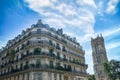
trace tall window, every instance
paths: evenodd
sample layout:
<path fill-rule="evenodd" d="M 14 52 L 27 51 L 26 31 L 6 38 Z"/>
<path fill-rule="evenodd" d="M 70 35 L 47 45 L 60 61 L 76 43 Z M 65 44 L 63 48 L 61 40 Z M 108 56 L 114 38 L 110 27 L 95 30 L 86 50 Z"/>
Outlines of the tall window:
<path fill-rule="evenodd" d="M 56 49 L 59 49 L 60 51 L 60 47 L 58 43 L 56 45 Z"/>
<path fill-rule="evenodd" d="M 27 75 L 27 80 L 29 80 L 29 72 Z"/>
<path fill-rule="evenodd" d="M 60 58 L 60 53 L 58 51 L 57 56 L 57 58 Z"/>
<path fill-rule="evenodd" d="M 52 45 L 53 45 L 53 44 L 52 40 L 49 40 L 49 44 Z"/>
<path fill-rule="evenodd" d="M 62 76 L 63 75 L 59 74 L 59 80 L 62 80 Z"/>
<path fill-rule="evenodd" d="M 22 80 L 24 80 L 25 75 L 23 73 L 22 78 Z"/>
<path fill-rule="evenodd" d="M 36 66 L 38 69 L 41 65 L 41 61 L 42 60 L 38 59 L 36 61 Z"/>
<path fill-rule="evenodd" d="M 58 74 L 54 73 L 54 80 L 57 80 L 57 75 Z"/>
<path fill-rule="evenodd" d="M 71 61 L 71 57 L 69 57 L 69 61 Z"/>
<path fill-rule="evenodd" d="M 66 51 L 65 52 L 67 51 L 65 47 L 66 46 L 63 46 L 62 51 Z"/>
<path fill-rule="evenodd" d="M 60 69 L 60 63 L 58 63 L 60 62 L 56 63 L 56 68 L 59 69 Z"/>
<path fill-rule="evenodd" d="M 66 55 L 62 56 L 64 57 L 63 60 L 66 60 Z"/>
<path fill-rule="evenodd" d="M 52 80 L 52 73 L 48 73 L 48 80 Z"/>
<path fill-rule="evenodd" d="M 32 80 L 42 80 L 42 73 L 34 73 L 34 79 Z"/>
<path fill-rule="evenodd" d="M 65 70 L 67 67 L 65 63 L 64 66 Z"/>
<path fill-rule="evenodd" d="M 48 62 L 50 63 L 50 68 L 53 68 L 53 61 Z"/>
<path fill-rule="evenodd" d="M 76 71 L 75 66 L 74 67 L 74 71 Z"/>
<path fill-rule="evenodd" d="M 26 52 L 26 55 L 30 54 L 29 53 L 28 49 Z"/>

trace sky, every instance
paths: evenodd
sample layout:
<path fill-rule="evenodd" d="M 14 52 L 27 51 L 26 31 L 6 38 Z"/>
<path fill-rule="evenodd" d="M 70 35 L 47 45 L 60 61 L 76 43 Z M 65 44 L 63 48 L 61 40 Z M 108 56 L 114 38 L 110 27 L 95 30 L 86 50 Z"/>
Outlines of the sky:
<path fill-rule="evenodd" d="M 120 0 L 43 0 L 0 0 L 0 48 L 4 47 L 6 44 L 8 40 L 12 39 L 16 36 L 21 33 L 21 31 L 27 29 L 25 28 L 29 28 L 32 24 L 34 24 L 39 20 L 37 19 L 41 19 L 43 23 L 48 24 L 49 24 L 50 27 L 53 27 L 57 29 L 59 28 L 63 28 L 63 32 L 71 36 L 72 37 L 76 37 L 77 40 L 81 45 L 85 51 L 85 54 L 86 62 L 88 65 L 87 73 L 93 74 L 93 68 L 92 53 L 90 40 L 91 42 L 91 37 L 95 38 L 97 35 L 102 34 L 104 38 L 105 42 L 106 51 L 107 51 L 108 60 L 114 59 L 119 60 L 120 60 Z"/>

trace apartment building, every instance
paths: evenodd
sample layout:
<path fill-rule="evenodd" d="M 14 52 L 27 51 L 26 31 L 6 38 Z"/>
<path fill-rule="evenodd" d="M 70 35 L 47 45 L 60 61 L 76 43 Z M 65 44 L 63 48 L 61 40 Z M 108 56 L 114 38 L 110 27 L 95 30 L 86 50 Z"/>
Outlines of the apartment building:
<path fill-rule="evenodd" d="M 39 21 L 37 23 L 32 25 L 31 28 L 27 28 L 27 29 L 22 31 L 18 36 L 11 40 L 9 40 L 5 47 L 1 48 L 0 51 L 0 80 L 86 80 L 87 78 L 87 73 L 86 71 L 88 66 L 87 65 L 85 62 L 85 52 L 82 48 L 82 47 L 76 40 L 76 38 L 72 38 L 69 36 L 63 33 L 63 30 L 61 29 L 56 30 L 55 28 L 50 28 L 48 24 L 43 24 L 41 20 L 37 20 Z"/>

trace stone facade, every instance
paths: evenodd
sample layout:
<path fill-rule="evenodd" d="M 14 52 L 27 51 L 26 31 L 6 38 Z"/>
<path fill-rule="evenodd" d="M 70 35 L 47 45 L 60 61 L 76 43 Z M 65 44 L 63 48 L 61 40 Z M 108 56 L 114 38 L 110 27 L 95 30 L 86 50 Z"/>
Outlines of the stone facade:
<path fill-rule="evenodd" d="M 108 62 L 108 59 L 107 58 L 105 46 L 103 37 L 101 36 L 103 35 L 99 36 L 98 37 L 94 39 L 92 37 L 91 41 L 92 51 L 93 62 L 94 66 L 93 65 L 94 69 L 94 72 L 96 80 L 107 80 L 107 77 L 104 72 L 104 68 L 103 64 L 106 62 Z"/>
<path fill-rule="evenodd" d="M 85 56 L 85 51 L 83 50 L 81 45 L 77 42 L 75 38 L 71 38 L 71 37 L 65 34 L 63 34 L 63 30 L 61 29 L 55 30 L 54 28 L 50 28 L 49 25 L 45 24 L 42 23 L 40 19 L 37 24 L 33 24 L 31 27 L 31 28 L 26 29 L 25 31 L 23 30 L 21 34 L 18 35 L 18 36 L 11 40 L 9 40 L 5 47 L 3 47 L 0 51 L 0 80 L 86 80 L 87 78 L 87 74 L 86 69 L 87 71 L 87 66 L 85 63 L 85 59 L 84 54 Z"/>

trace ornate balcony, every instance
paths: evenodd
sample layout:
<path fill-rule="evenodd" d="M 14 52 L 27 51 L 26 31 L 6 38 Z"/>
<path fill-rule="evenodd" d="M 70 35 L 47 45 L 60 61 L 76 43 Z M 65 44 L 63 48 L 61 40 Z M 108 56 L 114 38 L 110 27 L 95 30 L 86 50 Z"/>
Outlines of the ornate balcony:
<path fill-rule="evenodd" d="M 31 31 L 28 35 L 24 36 L 21 40 L 20 38 L 19 41 L 15 43 L 15 44 L 10 47 L 12 47 L 18 44 L 22 41 L 31 36 L 40 35 L 41 34 L 42 35 L 46 35 L 51 37 L 63 43 L 63 44 L 67 44 L 67 41 L 63 39 L 58 38 L 57 36 L 53 35 L 49 32 L 42 31 L 38 33 L 34 31 L 32 33 Z M 81 49 L 76 48 L 76 49 L 81 50 Z M 69 46 L 72 47 L 74 48 L 74 46 Z M 28 42 L 27 46 L 29 44 Z M 65 49 L 64 51 L 66 51 Z"/>
<path fill-rule="evenodd" d="M 75 71 L 74 69 L 74 72 L 69 64 L 67 67 L 64 67 L 60 65 L 53 66 L 52 64 L 47 65 L 47 64 L 42 65 L 37 63 L 35 64 L 36 63 L 32 64 L 26 64 L 26 65 L 22 67 L 22 66 L 19 68 L 15 69 L 11 69 L 11 71 L 3 73 L 4 74 L 0 74 L 0 77 L 8 75 L 10 75 L 20 72 L 25 71 L 38 70 L 43 70 L 48 71 L 46 70 L 50 71 L 54 71 L 52 70 L 56 71 L 60 71 L 73 73 L 80 74 L 87 74 L 87 73 L 79 71 Z"/>

